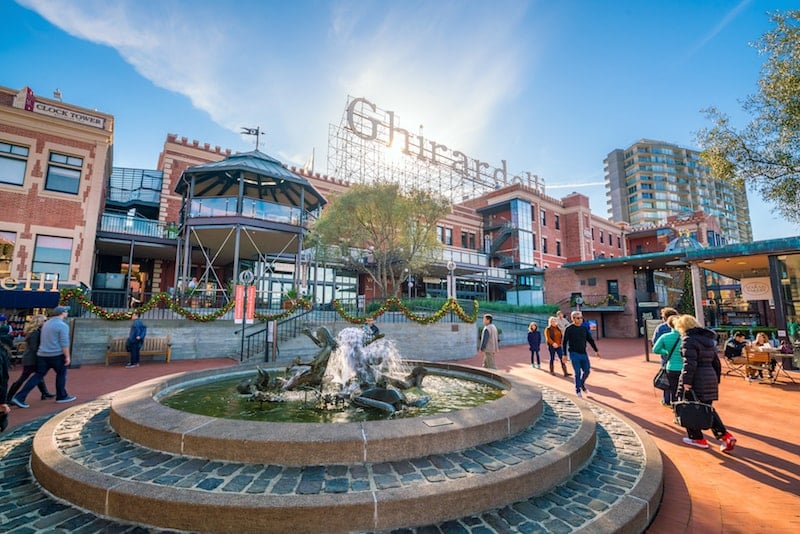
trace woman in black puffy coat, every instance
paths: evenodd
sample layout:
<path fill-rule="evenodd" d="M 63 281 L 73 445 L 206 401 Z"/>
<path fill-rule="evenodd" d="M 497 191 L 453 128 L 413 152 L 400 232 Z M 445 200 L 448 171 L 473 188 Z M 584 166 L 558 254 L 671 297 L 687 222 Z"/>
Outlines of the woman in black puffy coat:
<path fill-rule="evenodd" d="M 718 387 L 721 374 L 721 366 L 717 354 L 717 337 L 714 332 L 699 325 L 695 317 L 688 315 L 682 315 L 673 321 L 673 326 L 681 334 L 683 366 L 680 377 L 684 399 L 689 391 L 693 391 L 698 400 L 709 405 L 719 398 Z M 722 442 L 720 448 L 721 452 L 731 452 L 734 448 L 736 440 L 726 429 L 719 416 L 715 411 L 711 427 L 714 437 Z M 688 437 L 683 439 L 684 444 L 705 449 L 710 447 L 703 435 L 701 428 L 687 428 Z"/>

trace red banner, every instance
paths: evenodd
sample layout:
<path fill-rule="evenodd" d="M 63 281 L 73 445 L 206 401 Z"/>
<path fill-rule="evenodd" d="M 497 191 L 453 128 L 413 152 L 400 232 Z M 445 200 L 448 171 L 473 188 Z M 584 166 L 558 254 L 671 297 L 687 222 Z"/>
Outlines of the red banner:
<path fill-rule="evenodd" d="M 236 285 L 235 289 L 234 308 L 234 324 L 242 324 L 244 315 L 244 295 L 245 287 L 242 285 Z"/>
<path fill-rule="evenodd" d="M 247 296 L 247 303 L 245 321 L 246 324 L 253 324 L 254 320 L 256 297 L 257 292 L 255 286 L 250 286 Z"/>

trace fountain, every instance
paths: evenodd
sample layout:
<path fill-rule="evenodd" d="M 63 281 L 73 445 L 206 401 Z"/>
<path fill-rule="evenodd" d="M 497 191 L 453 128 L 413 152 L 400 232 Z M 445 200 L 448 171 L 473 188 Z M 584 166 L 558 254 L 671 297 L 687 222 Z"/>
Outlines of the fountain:
<path fill-rule="evenodd" d="M 412 365 L 402 360 L 393 342 L 384 338 L 367 338 L 362 328 L 344 328 L 335 340 L 326 327 L 320 327 L 313 333 L 307 329 L 303 332 L 321 348 L 319 352 L 308 364 L 298 360 L 283 370 L 257 368 L 256 376 L 243 379 L 233 388 L 232 379 L 183 387 L 174 392 L 166 391 L 158 398 L 165 405 L 192 413 L 254 421 L 291 422 L 340 422 L 374 420 L 436 414 L 475 406 L 498 398 L 505 393 L 504 385 L 491 381 L 477 381 L 445 376 L 432 369 L 431 374 L 421 362 Z"/>
<path fill-rule="evenodd" d="M 386 339 L 367 344 L 356 329 L 346 329 L 334 340 L 325 329 L 308 334 L 321 349 L 310 363 L 296 362 L 285 369 L 251 367 L 180 374 L 145 382 L 93 402 L 67 410 L 42 425 L 32 443 L 31 469 L 39 484 L 54 496 L 106 518 L 158 528 L 206 532 L 335 532 L 378 531 L 464 520 L 463 525 L 478 524 L 484 511 L 510 506 L 542 528 L 577 530 L 581 528 L 643 530 L 654 514 L 661 494 L 661 468 L 658 450 L 629 424 L 587 404 L 498 372 L 444 363 L 395 361 Z M 238 380 L 241 391 L 256 403 L 281 403 L 283 396 L 309 391 L 325 405 L 347 404 L 349 410 L 370 410 L 380 414 L 378 420 L 324 423 L 246 421 L 182 412 L 159 402 L 174 391 L 224 378 Z M 490 384 L 503 392 L 499 398 L 470 408 L 406 418 L 397 418 L 412 402 L 393 402 L 406 397 L 403 391 L 437 375 Z M 566 520 L 543 504 L 572 496 L 581 512 Z"/>

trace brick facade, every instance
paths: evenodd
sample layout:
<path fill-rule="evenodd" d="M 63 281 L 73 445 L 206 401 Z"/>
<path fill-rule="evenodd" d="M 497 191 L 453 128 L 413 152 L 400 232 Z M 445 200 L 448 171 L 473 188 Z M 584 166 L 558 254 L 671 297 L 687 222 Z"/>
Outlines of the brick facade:
<path fill-rule="evenodd" d="M 15 235 L 13 259 L 9 268 L 11 277 L 23 278 L 33 267 L 37 236 L 71 239 L 70 261 L 65 282 L 90 284 L 94 263 L 95 237 L 104 200 L 106 181 L 110 173 L 114 123 L 113 116 L 49 99 L 35 96 L 35 109 L 24 104 L 25 87 L 20 91 L 0 87 L 0 142 L 29 150 L 27 157 L 16 158 L 16 162 L 24 159 L 25 169 L 22 185 L 0 181 L 0 231 Z M 51 154 L 81 159 L 81 164 L 77 193 L 67 193 L 46 189 Z M 87 118 L 95 124 L 87 123 Z"/>

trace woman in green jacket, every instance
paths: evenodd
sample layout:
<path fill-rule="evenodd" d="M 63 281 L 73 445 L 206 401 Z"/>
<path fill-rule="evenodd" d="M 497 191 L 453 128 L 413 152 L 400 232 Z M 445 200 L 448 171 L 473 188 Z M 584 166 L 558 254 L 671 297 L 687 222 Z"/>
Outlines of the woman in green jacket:
<path fill-rule="evenodd" d="M 662 402 L 662 405 L 669 407 L 671 403 L 677 400 L 677 391 L 680 375 L 683 365 L 681 353 L 681 336 L 679 332 L 674 329 L 673 322 L 678 316 L 674 315 L 667 318 L 666 322 L 670 328 L 669 332 L 660 336 L 653 347 L 653 352 L 661 356 L 662 364 L 666 362 L 666 370 L 670 386 L 670 390 L 666 392 L 665 398 Z"/>

